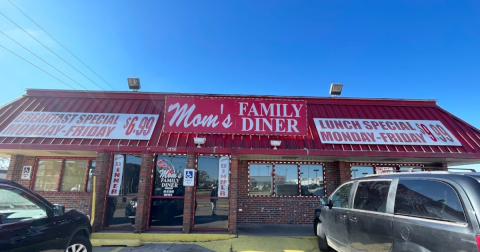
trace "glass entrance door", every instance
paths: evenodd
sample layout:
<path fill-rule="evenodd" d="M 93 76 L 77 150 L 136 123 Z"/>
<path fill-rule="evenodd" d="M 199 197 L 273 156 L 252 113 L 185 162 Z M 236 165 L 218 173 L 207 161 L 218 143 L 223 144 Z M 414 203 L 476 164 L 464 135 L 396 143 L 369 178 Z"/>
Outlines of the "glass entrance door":
<path fill-rule="evenodd" d="M 183 176 L 187 163 L 187 158 L 185 155 L 175 156 L 174 155 L 164 156 L 158 155 L 156 161 L 151 196 L 149 225 L 147 226 L 151 229 L 157 229 L 180 230 L 182 229 L 184 206 L 185 188 L 183 184 Z"/>
<path fill-rule="evenodd" d="M 229 157 L 199 156 L 197 166 L 196 188 L 195 195 L 195 213 L 193 230 L 213 230 L 224 231 L 228 230 L 229 199 L 228 195 L 229 179 L 229 173 L 230 161 Z"/>

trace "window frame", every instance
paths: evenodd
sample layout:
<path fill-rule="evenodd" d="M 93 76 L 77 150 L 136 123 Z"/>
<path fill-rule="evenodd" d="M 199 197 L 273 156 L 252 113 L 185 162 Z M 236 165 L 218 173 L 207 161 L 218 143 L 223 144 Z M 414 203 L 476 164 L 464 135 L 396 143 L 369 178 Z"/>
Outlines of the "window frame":
<path fill-rule="evenodd" d="M 302 179 L 301 174 L 301 165 L 317 165 L 322 167 L 322 181 L 325 181 L 325 163 L 321 162 L 309 162 L 307 161 L 303 162 L 273 161 L 248 161 L 248 175 L 247 180 L 248 196 L 251 197 L 280 197 L 278 198 L 285 197 L 305 197 L 320 198 L 327 197 L 324 192 L 324 196 L 308 195 L 301 195 L 301 186 Z M 250 164 L 263 165 L 272 165 L 272 173 L 269 175 L 272 179 L 272 193 L 267 195 L 254 195 L 250 193 Z M 277 195 L 276 190 L 276 165 L 297 165 L 297 182 L 298 190 L 297 195 Z"/>
<path fill-rule="evenodd" d="M 29 186 L 29 189 L 36 192 L 60 192 L 64 193 L 68 192 L 73 193 L 77 192 L 78 193 L 84 193 L 88 192 L 87 190 L 89 174 L 90 168 L 91 170 L 92 161 L 96 161 L 97 157 L 69 157 L 61 156 L 63 157 L 49 156 L 39 156 L 35 158 L 35 161 L 32 174 Z M 62 181 L 65 167 L 66 160 L 88 160 L 88 164 L 84 182 L 84 187 L 82 191 L 73 191 L 75 192 L 67 191 L 60 191 Z M 38 191 L 34 190 L 35 184 L 37 177 L 38 168 L 40 160 L 48 160 L 51 159 L 62 160 L 62 163 L 57 183 L 57 187 L 55 191 Z"/>

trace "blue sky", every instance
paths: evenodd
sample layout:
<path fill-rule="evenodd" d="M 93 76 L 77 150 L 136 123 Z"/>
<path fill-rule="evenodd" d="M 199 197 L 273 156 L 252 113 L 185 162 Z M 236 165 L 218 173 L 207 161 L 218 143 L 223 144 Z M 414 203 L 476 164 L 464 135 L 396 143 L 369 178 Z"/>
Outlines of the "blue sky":
<path fill-rule="evenodd" d="M 404 1 L 282 1 L 278 0 L 246 1 L 142 1 L 44 0 L 40 1 L 10 0 L 49 33 L 103 78 L 105 82 L 79 62 L 6 0 L 0 2 L 0 11 L 92 80 L 86 78 L 59 59 L 0 14 L 0 30 L 89 90 L 100 90 L 99 86 L 106 90 L 128 91 L 126 77 L 141 77 L 142 91 L 230 94 L 255 94 L 309 96 L 328 96 L 329 84 L 335 82 L 345 84 L 342 97 L 437 99 L 440 106 L 480 129 L 478 98 L 480 90 L 480 1 L 444 1 L 440 0 Z M 72 89 L 0 47 L 0 82 L 5 91 L 0 93 L 0 104 L 4 104 L 24 94 L 25 88 Z M 0 44 L 28 60 L 77 89 L 84 89 L 7 38 L 4 34 L 0 34 Z"/>

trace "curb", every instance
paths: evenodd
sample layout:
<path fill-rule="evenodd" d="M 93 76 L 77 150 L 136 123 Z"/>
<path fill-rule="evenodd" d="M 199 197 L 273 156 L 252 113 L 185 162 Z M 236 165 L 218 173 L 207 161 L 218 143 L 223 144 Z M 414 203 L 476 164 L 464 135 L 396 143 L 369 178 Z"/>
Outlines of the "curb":
<path fill-rule="evenodd" d="M 237 237 L 236 235 L 222 234 L 170 234 L 154 233 L 156 234 L 148 233 L 135 234 L 133 233 L 93 233 L 91 237 L 91 241 L 93 246 L 139 246 L 143 243 L 162 242 L 204 242 L 225 240 L 232 239 Z"/>
<path fill-rule="evenodd" d="M 93 239 L 93 238 L 89 241 L 91 241 L 92 246 L 96 247 L 105 246 L 122 246 L 133 247 L 137 247 L 142 245 L 142 243 L 140 240 L 136 239 L 122 239 L 124 240 L 116 239 Z"/>

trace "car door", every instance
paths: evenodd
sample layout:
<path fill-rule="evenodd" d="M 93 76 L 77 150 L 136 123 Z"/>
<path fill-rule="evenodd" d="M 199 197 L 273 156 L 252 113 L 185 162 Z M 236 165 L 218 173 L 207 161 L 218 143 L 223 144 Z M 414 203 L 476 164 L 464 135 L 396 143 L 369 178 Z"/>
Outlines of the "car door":
<path fill-rule="evenodd" d="M 18 252 L 29 251 L 47 251 L 51 252 L 58 251 L 62 251 L 64 248 L 63 240 L 58 238 L 58 231 L 53 221 L 53 210 L 31 195 L 18 188 L 6 185 L 0 185 L 0 251 L 14 251 Z"/>
<path fill-rule="evenodd" d="M 321 215 L 321 219 L 329 245 L 341 251 L 349 250 L 349 240 L 347 227 L 347 223 L 350 205 L 351 194 L 354 183 L 353 182 L 349 182 L 339 187 L 329 198 L 329 202 L 332 202 L 332 207 L 327 207 L 323 209 Z"/>
<path fill-rule="evenodd" d="M 391 180 L 365 180 L 358 182 L 353 202 L 353 208 L 349 215 L 349 232 L 350 246 L 356 251 L 388 252 L 393 244 L 392 229 L 393 214 L 391 207 L 387 209 L 388 203 L 388 197 L 390 190 Z"/>

